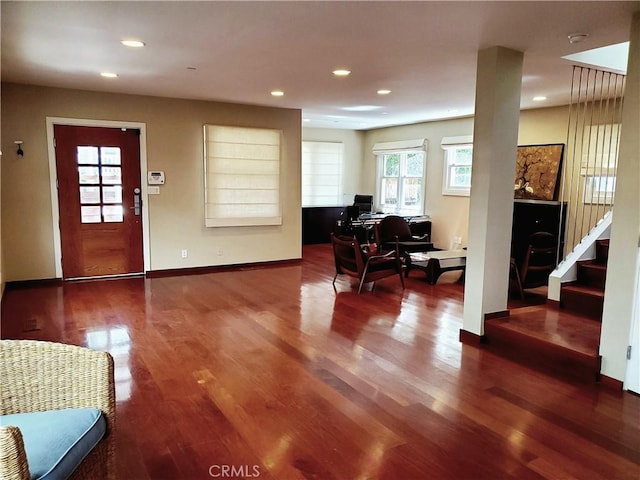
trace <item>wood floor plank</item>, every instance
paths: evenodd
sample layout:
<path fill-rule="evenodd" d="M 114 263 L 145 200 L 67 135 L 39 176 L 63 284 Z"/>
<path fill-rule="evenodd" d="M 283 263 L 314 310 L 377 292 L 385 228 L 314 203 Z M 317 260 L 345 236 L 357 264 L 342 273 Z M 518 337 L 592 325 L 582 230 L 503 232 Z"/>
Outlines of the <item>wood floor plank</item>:
<path fill-rule="evenodd" d="M 147 279 L 135 278 L 6 290 L 2 302 L 2 338 L 25 338 L 65 342 L 109 351 L 114 355 L 118 424 L 116 436 L 118 478 L 126 480 L 222 478 L 223 467 L 229 478 L 301 479 L 454 479 L 640 479 L 640 397 L 591 384 L 577 383 L 522 366 L 492 352 L 458 342 L 463 312 L 464 286 L 448 275 L 432 286 L 420 275 L 410 275 L 403 291 L 396 278 L 384 279 L 358 296 L 356 282 L 341 277 L 332 288 L 334 268 L 330 245 L 305 246 L 301 263 L 197 275 Z M 519 302 L 517 308 L 518 328 L 524 328 L 528 318 L 539 330 L 547 323 L 561 328 L 565 339 L 590 334 L 571 330 L 580 324 L 563 322 L 557 313 Z"/>

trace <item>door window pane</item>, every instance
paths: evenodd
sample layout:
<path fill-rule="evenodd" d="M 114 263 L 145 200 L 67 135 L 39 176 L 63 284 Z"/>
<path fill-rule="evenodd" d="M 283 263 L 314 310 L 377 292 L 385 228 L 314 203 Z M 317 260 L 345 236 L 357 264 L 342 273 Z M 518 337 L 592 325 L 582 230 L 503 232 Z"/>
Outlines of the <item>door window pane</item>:
<path fill-rule="evenodd" d="M 121 165 L 121 152 L 119 147 L 101 147 L 101 163 L 104 165 Z"/>
<path fill-rule="evenodd" d="M 102 184 L 122 184 L 121 169 L 120 167 L 102 167 Z"/>
<path fill-rule="evenodd" d="M 119 147 L 77 146 L 77 152 L 78 170 L 79 174 L 81 213 L 81 223 L 123 222 L 124 218 L 122 177 L 121 158 L 121 148 Z"/>
<path fill-rule="evenodd" d="M 80 189 L 80 203 L 85 204 L 100 204 L 100 187 L 86 187 L 82 186 Z"/>
<path fill-rule="evenodd" d="M 77 164 L 90 164 L 97 165 L 99 162 L 98 147 L 92 146 L 77 146 Z"/>
<path fill-rule="evenodd" d="M 101 223 L 101 210 L 100 206 L 81 206 L 81 223 Z"/>
<path fill-rule="evenodd" d="M 123 222 L 123 209 L 122 205 L 103 205 L 103 210 L 104 222 Z"/>
<path fill-rule="evenodd" d="M 102 195 L 104 203 L 122 203 L 122 186 L 108 186 L 110 187 L 104 186 L 106 187 L 102 187 Z"/>
<path fill-rule="evenodd" d="M 78 166 L 79 178 L 79 182 L 81 185 L 92 184 L 99 184 L 99 167 Z"/>

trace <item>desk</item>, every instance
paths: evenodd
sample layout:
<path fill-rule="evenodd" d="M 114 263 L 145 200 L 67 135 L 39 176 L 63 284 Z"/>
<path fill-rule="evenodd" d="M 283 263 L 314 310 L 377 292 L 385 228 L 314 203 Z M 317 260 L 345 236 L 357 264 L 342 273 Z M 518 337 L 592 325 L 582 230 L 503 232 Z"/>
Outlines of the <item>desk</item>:
<path fill-rule="evenodd" d="M 406 257 L 406 276 L 412 268 L 416 268 L 425 272 L 429 283 L 435 285 L 438 279 L 441 274 L 448 271 L 461 270 L 464 274 L 466 267 L 466 250 L 442 250 L 438 251 L 422 252 L 409 253 Z"/>
<path fill-rule="evenodd" d="M 375 242 L 374 233 L 375 226 L 388 214 L 363 214 L 358 219 L 350 222 L 339 220 L 336 224 L 336 233 L 350 236 L 355 235 L 361 243 Z M 431 237 L 431 223 L 429 215 L 421 215 L 419 216 L 404 216 L 410 228 L 413 235 L 428 235 L 429 240 Z"/>

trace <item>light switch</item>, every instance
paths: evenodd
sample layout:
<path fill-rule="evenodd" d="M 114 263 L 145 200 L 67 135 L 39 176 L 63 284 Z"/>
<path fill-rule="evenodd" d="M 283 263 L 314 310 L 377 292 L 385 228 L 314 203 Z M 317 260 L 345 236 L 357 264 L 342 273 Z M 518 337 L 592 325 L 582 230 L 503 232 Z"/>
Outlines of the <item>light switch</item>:
<path fill-rule="evenodd" d="M 158 186 L 148 186 L 148 188 L 147 190 L 149 195 L 156 195 L 160 194 L 160 187 Z"/>

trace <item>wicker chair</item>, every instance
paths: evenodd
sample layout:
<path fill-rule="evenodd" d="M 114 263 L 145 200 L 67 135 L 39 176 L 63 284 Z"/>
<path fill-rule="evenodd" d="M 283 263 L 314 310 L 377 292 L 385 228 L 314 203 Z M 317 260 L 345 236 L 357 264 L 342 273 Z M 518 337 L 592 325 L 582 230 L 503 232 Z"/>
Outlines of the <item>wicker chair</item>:
<path fill-rule="evenodd" d="M 0 414 L 27 413 L 58 409 L 92 407 L 101 409 L 107 420 L 107 433 L 73 473 L 71 479 L 115 479 L 113 455 L 115 424 L 115 396 L 113 359 L 109 353 L 95 351 L 81 347 L 48 342 L 27 340 L 1 340 L 0 345 L 0 374 L 2 378 L 0 389 Z M 0 427 L 0 479 L 31 479 L 20 431 L 17 427 Z"/>

